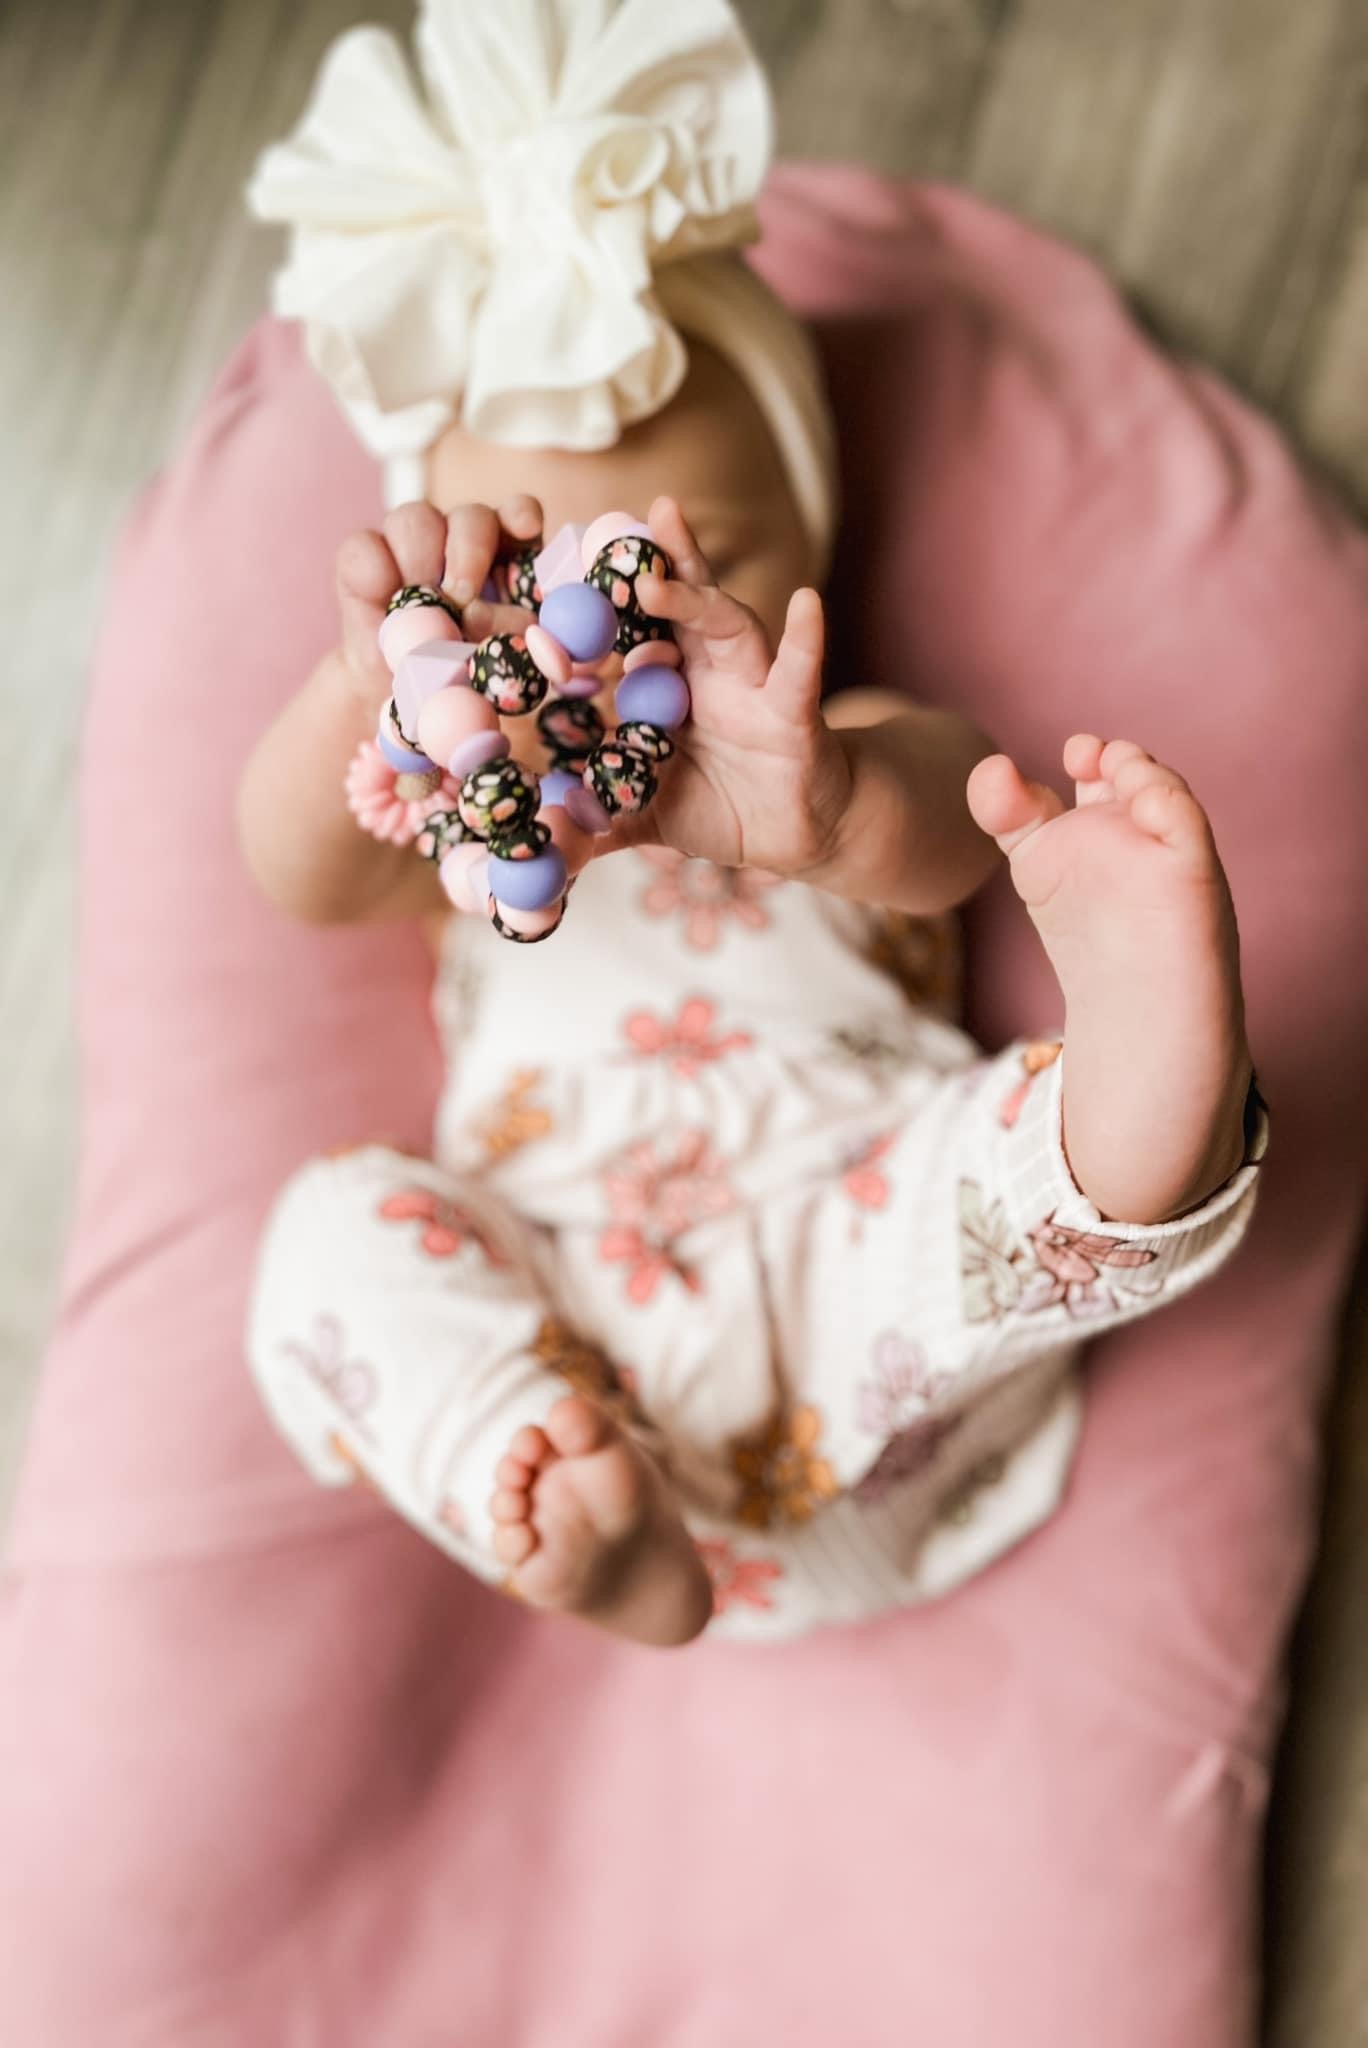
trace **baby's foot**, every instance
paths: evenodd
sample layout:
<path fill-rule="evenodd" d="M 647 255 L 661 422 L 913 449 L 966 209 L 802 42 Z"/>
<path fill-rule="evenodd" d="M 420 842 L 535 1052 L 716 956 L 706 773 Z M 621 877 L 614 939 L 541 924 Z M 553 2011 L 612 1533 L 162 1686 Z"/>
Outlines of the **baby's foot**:
<path fill-rule="evenodd" d="M 689 1641 L 704 1629 L 713 1608 L 708 1574 L 657 1469 L 600 1408 L 580 1396 L 561 1399 L 541 1427 L 519 1429 L 497 1470 L 498 1490 L 492 1499 L 496 1555 L 513 1569 L 513 1590 L 531 1606 L 577 1613 L 612 1632 L 649 1645 L 673 1645 Z"/>
<path fill-rule="evenodd" d="M 1245 1038 L 1235 919 L 1227 884 L 1205 814 L 1181 778 L 1132 742 L 1077 734 L 1064 749 L 1064 767 L 1076 782 L 1076 807 L 1069 811 L 1052 788 L 1026 782 L 1009 758 L 999 755 L 978 764 L 967 790 L 974 818 L 1009 857 L 1014 883 L 1042 938 L 1065 997 L 1064 1121 L 1068 1158 L 1077 1183 L 1105 1216 L 1137 1223 L 1160 1222 L 1198 1205 L 1234 1171 L 1243 1154 L 1243 1112 L 1251 1071 Z"/>

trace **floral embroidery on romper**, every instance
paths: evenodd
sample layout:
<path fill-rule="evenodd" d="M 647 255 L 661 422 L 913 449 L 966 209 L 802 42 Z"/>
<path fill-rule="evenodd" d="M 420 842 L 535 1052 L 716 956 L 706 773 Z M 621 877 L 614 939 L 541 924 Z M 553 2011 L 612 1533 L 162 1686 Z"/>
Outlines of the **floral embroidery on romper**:
<path fill-rule="evenodd" d="M 720 1037 L 715 1030 L 716 1006 L 710 999 L 697 996 L 686 999 L 675 1018 L 658 1017 L 644 1010 L 634 1012 L 624 1020 L 623 1031 L 637 1054 L 667 1059 L 682 1078 L 692 1079 L 702 1065 L 714 1062 L 731 1051 L 747 1049 L 754 1043 L 750 1034 L 736 1031 Z"/>
<path fill-rule="evenodd" d="M 1022 1290 L 1022 1270 L 1025 1254 L 1013 1234 L 1001 1199 L 985 1204 L 982 1188 L 968 1179 L 959 1183 L 959 1225 L 962 1302 L 966 1321 L 971 1324 L 999 1320 L 1018 1304 Z"/>
<path fill-rule="evenodd" d="M 1144 1281 L 1116 1277 L 1152 1265 L 1158 1256 L 1155 1250 L 1099 1232 L 1084 1232 L 1055 1223 L 1051 1215 L 1030 1233 L 1030 1242 L 1040 1269 L 1025 1288 L 1018 1308 L 1025 1314 L 1063 1305 L 1070 1315 L 1080 1318 L 1110 1314 L 1122 1307 L 1125 1295 L 1153 1295 L 1161 1290 L 1162 1282 L 1152 1274 Z"/>
<path fill-rule="evenodd" d="M 712 1584 L 714 1616 L 719 1616 L 740 1605 L 761 1611 L 773 1611 L 772 1593 L 784 1570 L 775 1559 L 738 1557 L 729 1543 L 720 1539 L 698 1540 L 697 1547 Z"/>
<path fill-rule="evenodd" d="M 373 1368 L 368 1363 L 346 1357 L 346 1339 L 339 1319 L 323 1311 L 316 1316 L 307 1340 L 288 1340 L 280 1346 L 281 1355 L 298 1365 L 347 1419 L 356 1433 L 364 1438 L 370 1435 L 363 1418 L 378 1396 L 378 1381 Z M 355 1455 L 343 1439 L 329 1439 L 331 1444 L 349 1464 L 356 1465 Z"/>
<path fill-rule="evenodd" d="M 482 1143 L 488 1160 L 498 1161 L 551 1132 L 554 1126 L 550 1113 L 530 1099 L 544 1078 L 540 1069 L 528 1069 L 515 1072 L 510 1078 L 498 1102 L 478 1127 L 476 1134 Z"/>
<path fill-rule="evenodd" d="M 729 918 L 752 932 L 766 929 L 771 921 L 762 901 L 766 893 L 780 885 L 780 878 L 752 869 L 724 869 L 704 860 L 683 858 L 666 851 L 643 848 L 642 855 L 660 871 L 644 893 L 640 905 L 647 915 L 661 919 L 681 914 L 685 943 L 698 952 L 714 951 Z"/>
<path fill-rule="evenodd" d="M 600 1234 L 599 1257 L 605 1263 L 624 1262 L 628 1268 L 626 1295 L 636 1305 L 649 1304 L 662 1280 L 671 1275 L 692 1293 L 702 1292 L 702 1277 L 678 1255 L 674 1242 L 697 1224 L 728 1211 L 734 1203 L 724 1164 L 712 1150 L 705 1131 L 683 1133 L 673 1158 L 658 1160 L 654 1143 L 646 1142 L 629 1148 L 603 1170 L 603 1186 L 613 1222 Z"/>
<path fill-rule="evenodd" d="M 1021 1054 L 1023 1074 L 999 1106 L 998 1119 L 1003 1128 L 1010 1129 L 1016 1124 L 1032 1084 L 1036 1077 L 1054 1064 L 1063 1050 L 1062 1043 L 1057 1040 L 1033 1040 L 1024 1045 Z"/>
<path fill-rule="evenodd" d="M 885 972 L 915 1008 L 930 1009 L 952 1018 L 958 1009 L 961 990 L 960 939 L 958 921 L 953 915 L 919 918 L 900 912 L 884 912 L 869 956 L 873 964 Z"/>
<path fill-rule="evenodd" d="M 780 1415 L 762 1432 L 733 1446 L 732 1465 L 743 1486 L 737 1516 L 746 1526 L 768 1528 L 773 1520 L 806 1523 L 821 1504 L 834 1498 L 839 1490 L 829 1462 L 818 1454 L 822 1431 L 820 1411 L 809 1404 Z"/>
<path fill-rule="evenodd" d="M 875 1380 L 863 1382 L 857 1393 L 856 1418 L 861 1429 L 885 1441 L 878 1458 L 853 1490 L 853 1497 L 864 1502 L 880 1499 L 894 1486 L 922 1471 L 959 1426 L 960 1416 L 935 1417 L 926 1411 L 949 1377 L 930 1371 L 919 1345 L 891 1330 L 877 1338 L 873 1352 Z"/>
<path fill-rule="evenodd" d="M 878 1162 L 886 1158 L 898 1141 L 899 1133 L 890 1133 L 865 1142 L 844 1163 L 841 1180 L 842 1190 L 857 1207 L 868 1210 L 882 1210 L 887 1204 L 891 1194 L 891 1182 L 878 1168 Z"/>
<path fill-rule="evenodd" d="M 385 1221 L 418 1221 L 424 1225 L 419 1238 L 422 1250 L 434 1259 L 455 1257 L 468 1243 L 477 1246 L 491 1267 L 500 1268 L 508 1265 L 508 1260 L 494 1245 L 475 1217 L 467 1210 L 426 1188 L 415 1187 L 396 1192 L 381 1203 L 377 1214 Z"/>
<path fill-rule="evenodd" d="M 643 1418 L 635 1397 L 635 1376 L 617 1370 L 605 1354 L 556 1317 L 548 1316 L 542 1320 L 530 1348 L 539 1363 L 565 1380 L 572 1390 L 593 1400 L 619 1420 L 638 1424 Z"/>

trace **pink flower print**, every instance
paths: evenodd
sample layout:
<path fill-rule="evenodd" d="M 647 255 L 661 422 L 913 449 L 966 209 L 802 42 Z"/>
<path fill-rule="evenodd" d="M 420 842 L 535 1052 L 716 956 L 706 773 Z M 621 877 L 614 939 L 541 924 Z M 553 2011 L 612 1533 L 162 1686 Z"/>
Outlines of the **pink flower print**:
<path fill-rule="evenodd" d="M 893 1132 L 866 1142 L 846 1161 L 841 1181 L 843 1192 L 859 1207 L 871 1210 L 880 1210 L 886 1206 L 891 1194 L 891 1182 L 878 1168 L 878 1162 L 886 1157 L 896 1144 L 898 1134 Z"/>
<path fill-rule="evenodd" d="M 347 1359 L 345 1337 L 339 1320 L 327 1312 L 316 1316 L 308 1339 L 287 1341 L 280 1347 L 282 1355 L 301 1367 L 364 1439 L 370 1434 L 363 1419 L 378 1397 L 378 1382 L 373 1368 L 365 1362 Z"/>
<path fill-rule="evenodd" d="M 1017 1122 L 1032 1084 L 1037 1076 L 1055 1063 L 1062 1052 L 1062 1044 L 1057 1040 L 1039 1040 L 1027 1043 L 1022 1049 L 1021 1058 L 1023 1073 L 999 1107 L 998 1118 L 1003 1128 L 1011 1129 Z"/>
<path fill-rule="evenodd" d="M 432 812 L 453 807 L 459 792 L 456 782 L 435 770 L 416 774 L 395 770 L 386 760 L 374 740 L 361 743 L 347 771 L 345 786 L 347 804 L 360 825 L 378 839 L 401 846 L 411 844 Z"/>
<path fill-rule="evenodd" d="M 424 1252 L 435 1258 L 453 1258 L 468 1244 L 475 1244 L 492 1267 L 505 1267 L 509 1262 L 492 1242 L 469 1211 L 426 1188 L 416 1187 L 394 1193 L 382 1202 L 378 1214 L 386 1221 L 418 1221 L 424 1225 L 419 1241 Z"/>
<path fill-rule="evenodd" d="M 604 1191 L 613 1223 L 600 1235 L 599 1254 L 603 1261 L 628 1264 L 627 1298 L 640 1306 L 651 1301 L 661 1281 L 671 1275 L 691 1292 L 701 1292 L 702 1284 L 697 1273 L 678 1256 L 674 1243 L 696 1224 L 729 1210 L 734 1201 L 723 1164 L 711 1150 L 705 1131 L 684 1133 L 673 1157 L 658 1161 L 654 1145 L 648 1142 L 630 1148 L 604 1169 Z"/>
<path fill-rule="evenodd" d="M 436 1519 L 441 1526 L 458 1538 L 466 1538 L 469 1533 L 468 1521 L 465 1514 L 459 1503 L 450 1497 L 444 1497 L 438 1509 Z"/>
<path fill-rule="evenodd" d="M 783 1574 L 782 1566 L 775 1560 L 763 1558 L 739 1558 L 726 1540 L 699 1540 L 697 1547 L 712 1583 L 714 1615 L 722 1615 L 734 1606 L 746 1606 L 759 1611 L 771 1611 L 773 1607 L 772 1590 Z"/>
<path fill-rule="evenodd" d="M 748 1033 L 736 1032 L 720 1037 L 714 1030 L 716 1006 L 704 997 L 686 999 L 675 1019 L 657 1017 L 646 1011 L 635 1012 L 626 1019 L 622 1029 L 638 1054 L 668 1059 L 683 1078 L 693 1078 L 701 1066 L 718 1060 L 731 1051 L 749 1048 L 753 1041 Z"/>
<path fill-rule="evenodd" d="M 893 1331 L 885 1331 L 876 1341 L 873 1353 L 875 1378 L 859 1388 L 856 1415 L 861 1429 L 886 1440 L 875 1463 L 853 1489 L 854 1498 L 866 1502 L 879 1499 L 895 1485 L 916 1475 L 929 1464 L 940 1446 L 959 1425 L 960 1417 L 935 1417 L 926 1411 L 949 1377 L 929 1370 L 921 1346 Z"/>
<path fill-rule="evenodd" d="M 1029 1233 L 1029 1242 L 1040 1269 L 1026 1283 L 1018 1307 L 1023 1314 L 1063 1306 L 1071 1316 L 1086 1318 L 1108 1314 L 1120 1307 L 1124 1294 L 1157 1294 L 1162 1283 L 1152 1275 L 1144 1282 L 1119 1277 L 1153 1265 L 1158 1255 L 1154 1249 L 1121 1240 L 1100 1232 L 1083 1232 L 1055 1223 L 1051 1215 Z"/>
<path fill-rule="evenodd" d="M 648 915 L 659 918 L 681 915 L 685 942 L 694 950 L 704 952 L 715 950 L 729 918 L 750 931 L 764 930 L 770 921 L 762 898 L 780 884 L 778 877 L 752 869 L 726 869 L 703 860 L 687 859 L 653 863 L 662 870 L 642 897 L 642 906 Z"/>

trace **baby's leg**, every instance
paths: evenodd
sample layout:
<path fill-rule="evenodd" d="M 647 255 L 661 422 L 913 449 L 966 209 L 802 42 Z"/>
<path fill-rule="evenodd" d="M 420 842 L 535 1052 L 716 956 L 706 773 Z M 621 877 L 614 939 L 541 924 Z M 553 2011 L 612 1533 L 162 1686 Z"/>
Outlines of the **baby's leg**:
<path fill-rule="evenodd" d="M 710 1608 L 707 1577 L 654 1459 L 593 1403 L 571 1395 L 554 1368 L 560 1330 L 537 1275 L 532 1237 L 525 1226 L 482 1188 L 377 1147 L 305 1166 L 281 1196 L 263 1241 L 249 1327 L 249 1361 L 274 1420 L 316 1479 L 336 1484 L 364 1476 L 421 1532 L 473 1571 L 535 1605 L 576 1612 L 615 1633 L 653 1644 L 685 1641 L 704 1627 Z"/>
<path fill-rule="evenodd" d="M 1234 913 L 1207 818 L 1182 779 L 1131 742 L 1080 735 L 1068 741 L 1063 764 L 1077 784 L 1076 807 L 1068 811 L 1053 790 L 1026 782 L 1005 755 L 979 763 L 969 783 L 969 802 L 980 827 L 997 838 L 1058 976 L 1066 1005 L 1065 1134 L 1072 1173 L 1102 1214 L 1141 1223 L 1175 1217 L 1200 1202 L 1234 1170 L 1243 1150 L 1242 1118 L 1251 1072 L 1244 1030 Z"/>

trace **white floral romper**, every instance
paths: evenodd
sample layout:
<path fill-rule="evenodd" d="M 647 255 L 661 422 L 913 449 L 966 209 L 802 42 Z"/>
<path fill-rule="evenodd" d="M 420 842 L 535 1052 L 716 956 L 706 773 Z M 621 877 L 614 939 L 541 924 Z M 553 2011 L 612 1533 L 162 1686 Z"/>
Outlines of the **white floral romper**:
<path fill-rule="evenodd" d="M 320 1482 L 368 1477 L 422 1532 L 481 1577 L 499 1582 L 488 1511 L 495 1466 L 519 1425 L 541 1420 L 571 1384 L 607 1403 L 666 1464 L 714 1581 L 717 1631 L 770 1640 L 942 1593 L 1039 1525 L 1061 1496 L 1077 1431 L 1076 1358 L 1086 1336 L 1157 1308 L 1209 1275 L 1239 1243 L 1253 1204 L 1261 1115 L 1246 1165 L 1202 1209 L 1161 1227 L 1105 1222 L 1072 1182 L 1060 1141 L 1061 1048 L 1038 1041 L 987 1059 L 932 1007 L 948 944 L 944 931 L 888 919 L 805 888 L 656 853 L 610 857 L 581 876 L 562 930 L 545 946 L 514 947 L 477 919 L 453 920 L 438 983 L 437 1011 L 450 1062 L 432 1163 L 373 1147 L 308 1164 L 283 1191 L 264 1239 L 249 1335 L 250 1361 L 274 1420 Z"/>

